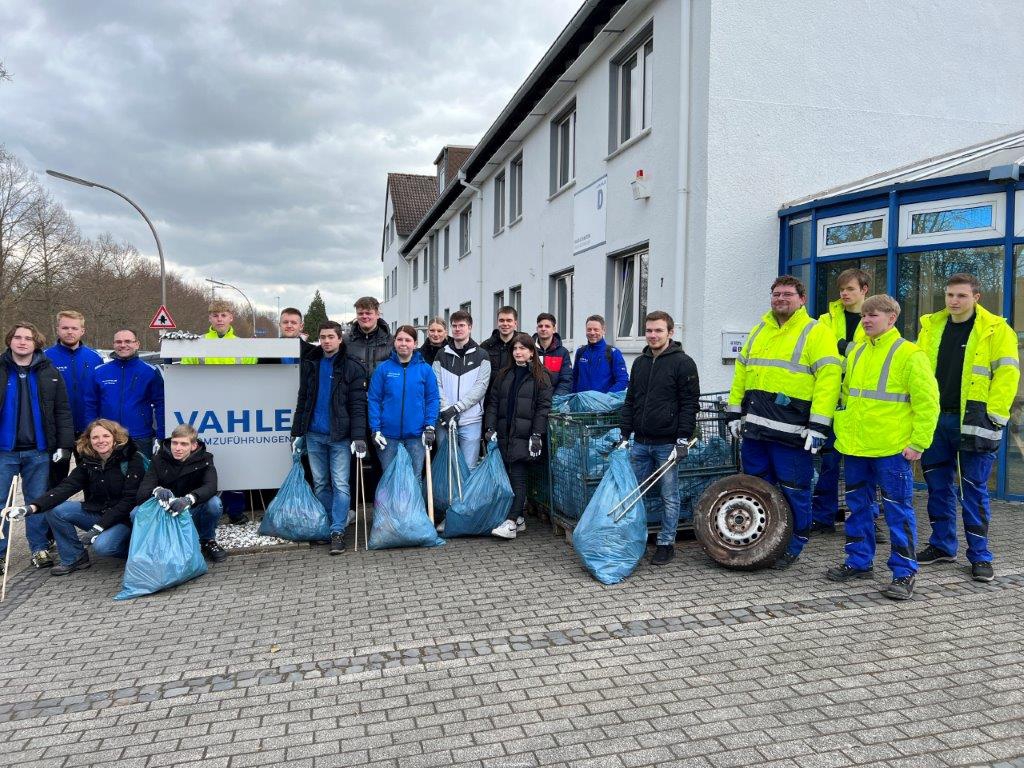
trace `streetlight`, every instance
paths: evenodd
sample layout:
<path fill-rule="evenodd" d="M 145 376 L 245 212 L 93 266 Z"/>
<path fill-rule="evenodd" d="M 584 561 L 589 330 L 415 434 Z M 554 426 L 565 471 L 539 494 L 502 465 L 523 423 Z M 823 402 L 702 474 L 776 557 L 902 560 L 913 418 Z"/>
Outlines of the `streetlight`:
<path fill-rule="evenodd" d="M 277 304 L 278 326 L 278 338 L 282 337 L 281 336 L 280 319 L 281 312 L 280 301 L 281 296 L 276 296 Z"/>
<path fill-rule="evenodd" d="M 161 305 L 166 308 L 167 303 L 166 294 L 166 280 L 165 261 L 161 242 L 152 222 L 140 206 L 126 195 L 117 190 L 102 184 L 90 181 L 52 170 L 47 169 L 46 174 L 59 179 L 88 187 L 93 187 L 106 190 L 122 198 L 135 208 L 144 219 L 149 227 L 155 239 L 160 262 L 161 300 Z"/>
<path fill-rule="evenodd" d="M 252 320 L 252 334 L 254 338 L 256 335 L 256 316 L 253 306 L 251 302 L 244 292 L 236 286 L 225 282 L 209 278 L 206 278 L 206 281 L 214 285 L 227 288 L 230 288 L 238 292 L 246 301 L 250 309 Z"/>

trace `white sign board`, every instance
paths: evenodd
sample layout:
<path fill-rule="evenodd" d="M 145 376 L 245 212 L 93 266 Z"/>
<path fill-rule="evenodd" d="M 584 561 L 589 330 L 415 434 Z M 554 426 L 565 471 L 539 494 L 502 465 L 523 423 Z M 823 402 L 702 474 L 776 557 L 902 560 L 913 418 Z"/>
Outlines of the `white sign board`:
<path fill-rule="evenodd" d="M 739 355 L 746 341 L 749 331 L 736 331 L 722 330 L 722 348 L 721 350 L 723 359 L 736 359 Z"/>
<path fill-rule="evenodd" d="M 573 256 L 606 244 L 607 176 L 603 176 L 579 191 L 574 196 L 573 212 L 574 220 L 574 235 Z"/>

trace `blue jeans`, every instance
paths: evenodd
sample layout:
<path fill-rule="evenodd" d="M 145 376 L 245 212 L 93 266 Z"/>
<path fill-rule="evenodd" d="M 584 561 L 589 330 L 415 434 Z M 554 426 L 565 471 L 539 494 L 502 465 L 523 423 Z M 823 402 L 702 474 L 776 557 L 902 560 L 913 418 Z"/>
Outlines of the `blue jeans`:
<path fill-rule="evenodd" d="M 880 486 L 884 500 L 883 507 L 890 534 L 891 550 L 887 564 L 896 579 L 911 576 L 918 571 L 915 551 L 916 519 L 913 507 L 913 476 L 910 464 L 900 453 L 892 456 L 874 458 L 845 456 L 846 503 L 851 513 L 845 524 L 846 540 L 846 564 L 858 570 L 866 570 L 872 566 L 876 548 L 874 517 L 877 513 L 876 488 Z"/>
<path fill-rule="evenodd" d="M 0 504 L 4 503 L 14 476 L 20 472 L 22 493 L 26 504 L 36 500 L 46 492 L 48 483 L 50 464 L 50 455 L 44 451 L 32 450 L 28 451 L 0 451 L 0 493 L 2 497 Z M 49 542 L 49 530 L 44 515 L 38 514 L 26 517 L 26 534 L 31 552 L 46 550 Z M 5 519 L 3 525 L 4 539 L 0 540 L 0 557 L 5 556 L 8 543 L 9 522 Z"/>
<path fill-rule="evenodd" d="M 217 525 L 223 513 L 223 506 L 219 497 L 215 495 L 206 502 L 197 504 L 190 508 L 193 522 L 201 542 L 215 540 Z"/>
<path fill-rule="evenodd" d="M 988 528 L 990 517 L 988 482 L 995 458 L 995 453 L 983 453 L 959 450 L 960 436 L 960 418 L 958 413 L 941 413 L 931 446 L 924 452 L 921 460 L 923 473 L 928 489 L 927 509 L 932 531 L 928 544 L 953 557 L 958 551 L 956 510 L 958 496 L 960 498 L 967 549 L 967 559 L 972 563 L 992 561 L 993 556 L 988 547 Z M 962 498 L 956 480 L 958 468 L 961 480 Z"/>
<path fill-rule="evenodd" d="M 45 518 L 53 532 L 61 562 L 65 564 L 73 563 L 81 557 L 85 550 L 78 537 L 77 529 L 88 530 L 99 522 L 101 514 L 84 510 L 81 502 L 73 501 L 65 501 L 45 513 Z M 124 524 L 118 524 L 99 534 L 93 547 L 95 555 L 126 558 L 130 536 L 130 527 Z"/>
<path fill-rule="evenodd" d="M 799 555 L 808 539 L 811 525 L 811 485 L 813 477 L 813 461 L 811 452 L 777 442 L 744 437 L 741 447 L 741 459 L 743 471 L 778 486 L 787 500 L 794 518 L 794 532 L 787 549 L 789 555 Z"/>
<path fill-rule="evenodd" d="M 314 482 L 314 493 L 329 515 L 331 533 L 342 533 L 346 529 L 350 504 L 350 490 L 349 481 L 351 453 L 349 440 L 331 441 L 329 435 L 310 432 L 305 435 L 305 445 L 309 457 L 310 467 Z"/>
<path fill-rule="evenodd" d="M 482 421 L 476 421 L 476 422 L 464 425 L 460 423 L 458 426 L 458 435 L 459 447 L 466 461 L 468 467 L 471 471 L 476 467 L 480 460 L 480 454 L 482 430 Z"/>
<path fill-rule="evenodd" d="M 661 475 L 657 483 L 664 506 L 663 517 L 656 541 L 656 545 L 672 545 L 675 540 L 680 511 L 678 483 L 678 473 L 674 467 Z M 671 444 L 649 445 L 635 442 L 630 450 L 630 459 L 637 482 L 641 483 L 659 467 L 665 463 L 675 446 Z"/>
<path fill-rule="evenodd" d="M 387 447 L 382 451 L 377 451 L 380 459 L 382 468 L 382 474 L 385 472 L 397 455 L 397 449 L 399 445 L 404 445 L 410 457 L 414 474 L 418 478 L 422 475 L 425 459 L 425 450 L 420 437 L 401 439 L 387 438 Z"/>

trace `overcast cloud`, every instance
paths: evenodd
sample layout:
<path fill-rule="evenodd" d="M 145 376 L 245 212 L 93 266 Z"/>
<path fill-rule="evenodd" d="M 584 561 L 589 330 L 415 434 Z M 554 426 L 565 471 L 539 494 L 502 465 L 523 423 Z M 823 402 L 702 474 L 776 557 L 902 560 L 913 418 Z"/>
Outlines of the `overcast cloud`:
<path fill-rule="evenodd" d="M 134 198 L 153 218 L 171 266 L 194 279 L 209 277 L 236 283 L 263 308 L 293 304 L 304 310 L 318 287 L 333 317 L 348 315 L 355 296 L 381 292 L 380 242 L 387 171 L 433 173 L 432 161 L 443 144 L 475 144 L 578 7 L 580 0 L 453 0 L 434 2 L 379 0 L 155 2 L 24 2 L 0 0 L 0 57 L 14 80 L 0 85 L 0 143 L 22 158 L 71 212 L 87 237 L 107 231 L 155 257 L 155 246 L 146 225 L 129 206 L 108 193 L 67 184 L 43 175 L 48 167 L 107 184 Z"/>

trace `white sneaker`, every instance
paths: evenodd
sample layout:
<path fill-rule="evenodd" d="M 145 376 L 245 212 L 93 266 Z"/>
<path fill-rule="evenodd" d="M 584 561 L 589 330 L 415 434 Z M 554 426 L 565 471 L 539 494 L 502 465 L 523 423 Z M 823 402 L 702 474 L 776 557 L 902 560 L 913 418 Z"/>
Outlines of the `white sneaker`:
<path fill-rule="evenodd" d="M 524 532 L 526 529 L 526 522 L 525 517 L 519 516 L 516 520 L 516 526 L 517 532 Z"/>
<path fill-rule="evenodd" d="M 445 529 L 445 520 L 441 520 L 435 527 L 436 532 L 439 534 L 443 534 Z"/>
<path fill-rule="evenodd" d="M 491 535 L 505 539 L 515 539 L 517 534 L 517 523 L 511 520 L 506 520 L 491 531 Z"/>

